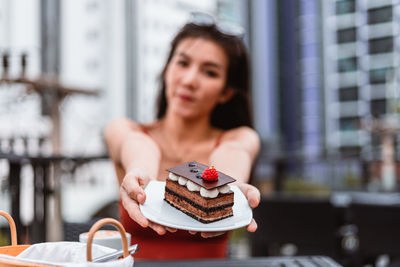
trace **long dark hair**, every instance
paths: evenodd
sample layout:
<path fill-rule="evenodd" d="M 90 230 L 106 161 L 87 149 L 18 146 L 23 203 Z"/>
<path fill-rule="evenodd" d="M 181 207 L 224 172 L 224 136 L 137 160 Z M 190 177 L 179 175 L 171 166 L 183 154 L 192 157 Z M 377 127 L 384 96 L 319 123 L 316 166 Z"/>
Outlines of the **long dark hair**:
<path fill-rule="evenodd" d="M 225 103 L 217 105 L 212 112 L 211 117 L 211 125 L 217 128 L 226 130 L 241 126 L 246 126 L 253 127 L 252 116 L 251 117 L 249 90 L 250 92 L 249 65 L 249 57 L 245 46 L 240 38 L 224 34 L 217 29 L 215 25 L 200 26 L 192 23 L 188 23 L 180 30 L 171 43 L 171 49 L 160 77 L 161 85 L 161 89 L 158 98 L 158 105 L 157 118 L 160 119 L 165 116 L 168 103 L 166 97 L 165 73 L 179 43 L 186 38 L 201 38 L 210 40 L 222 47 L 227 55 L 229 64 L 228 65 L 226 88 L 231 88 L 235 90 L 235 94 L 230 100 Z"/>

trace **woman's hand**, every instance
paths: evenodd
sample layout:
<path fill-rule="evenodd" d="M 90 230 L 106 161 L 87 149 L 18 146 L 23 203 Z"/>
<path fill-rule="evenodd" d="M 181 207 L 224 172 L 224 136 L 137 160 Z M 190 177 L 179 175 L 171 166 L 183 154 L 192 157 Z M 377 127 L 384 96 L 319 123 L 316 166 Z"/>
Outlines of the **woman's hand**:
<path fill-rule="evenodd" d="M 242 183 L 237 185 L 239 188 L 243 193 L 247 199 L 250 207 L 253 209 L 257 207 L 259 205 L 260 199 L 260 192 L 257 188 L 252 185 L 246 183 Z M 249 232 L 255 232 L 257 229 L 257 224 L 254 219 L 253 217 L 250 223 L 246 228 Z"/>
<path fill-rule="evenodd" d="M 176 229 L 171 228 L 160 225 L 149 220 L 140 212 L 139 204 L 144 204 L 146 199 L 146 195 L 144 189 L 150 180 L 150 177 L 146 173 L 146 172 L 140 169 L 131 169 L 125 176 L 120 187 L 120 194 L 123 207 L 124 207 L 133 221 L 137 222 L 141 226 L 145 228 L 149 227 L 160 235 L 164 235 L 167 231 L 175 233 Z"/>
<path fill-rule="evenodd" d="M 242 183 L 237 185 L 246 197 L 248 201 L 249 205 L 252 209 L 255 208 L 259 205 L 260 199 L 260 194 L 259 190 L 255 187 L 251 185 L 244 183 Z M 201 232 L 201 236 L 204 238 L 208 238 L 215 237 L 221 235 L 225 233 L 225 231 L 220 231 L 222 232 Z M 250 232 L 255 232 L 257 229 L 257 224 L 254 219 L 253 217 L 250 223 L 250 224 L 246 226 L 246 229 Z M 189 233 L 193 234 L 193 235 L 197 233 L 196 231 L 189 231 Z"/>

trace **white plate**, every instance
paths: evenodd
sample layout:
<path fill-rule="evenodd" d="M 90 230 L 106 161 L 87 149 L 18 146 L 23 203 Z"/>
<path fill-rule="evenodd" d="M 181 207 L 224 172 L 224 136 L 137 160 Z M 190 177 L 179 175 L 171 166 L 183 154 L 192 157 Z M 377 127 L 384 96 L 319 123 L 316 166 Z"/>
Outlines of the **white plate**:
<path fill-rule="evenodd" d="M 164 200 L 165 182 L 155 181 L 151 181 L 145 189 L 146 196 L 146 200 L 144 204 L 140 206 L 141 211 L 145 217 L 152 221 L 162 225 L 178 229 L 197 231 L 206 231 L 208 232 L 232 230 L 246 226 L 251 222 L 252 216 L 252 211 L 245 196 L 237 186 L 232 185 L 230 190 L 234 191 L 234 195 L 233 216 L 216 222 L 205 224 L 198 221 L 171 206 Z"/>

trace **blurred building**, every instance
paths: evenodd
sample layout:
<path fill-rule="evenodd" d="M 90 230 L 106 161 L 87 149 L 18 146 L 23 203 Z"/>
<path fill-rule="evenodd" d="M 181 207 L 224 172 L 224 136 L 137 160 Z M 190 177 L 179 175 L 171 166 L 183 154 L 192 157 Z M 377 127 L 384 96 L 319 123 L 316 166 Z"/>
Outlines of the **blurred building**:
<path fill-rule="evenodd" d="M 255 74 L 253 80 L 256 126 L 263 139 L 265 147 L 256 173 L 258 177 L 282 176 L 281 171 L 290 172 L 289 176 L 300 177 L 330 186 L 341 180 L 367 179 L 366 169 L 373 169 L 374 177 L 381 176 L 378 166 L 363 166 L 364 162 L 381 161 L 383 134 L 371 128 L 377 122 L 384 122 L 388 115 L 397 116 L 399 111 L 400 76 L 399 71 L 400 39 L 399 27 L 400 9 L 400 0 L 331 0 L 327 1 L 309 0 L 299 1 L 291 0 L 250 2 L 252 18 L 251 22 L 252 36 L 253 70 Z M 396 154 L 399 159 L 399 134 L 395 133 Z M 272 157 L 274 171 L 270 170 L 267 166 Z M 260 76 L 260 65 L 263 72 Z M 263 12 L 264 16 L 256 16 Z"/>
<path fill-rule="evenodd" d="M 362 155 L 368 158 L 380 158 L 379 146 L 381 142 L 380 137 L 366 129 L 365 124 L 370 118 L 381 118 L 385 114 L 397 112 L 393 104 L 398 105 L 399 95 L 400 30 L 398 22 L 400 18 L 400 2 L 391 0 L 377 1 L 347 0 L 343 1 L 324 1 L 322 7 L 323 11 L 322 15 L 326 18 L 323 22 L 324 35 L 323 39 L 325 76 L 324 80 L 325 96 L 326 130 L 327 148 L 331 151 L 339 152 L 344 155 Z"/>
<path fill-rule="evenodd" d="M 281 113 L 280 125 L 281 149 L 287 153 L 296 152 L 310 158 L 333 155 L 338 156 L 363 157 L 369 159 L 379 159 L 381 139 L 379 135 L 370 131 L 365 125 L 373 119 L 380 119 L 383 115 L 397 112 L 399 97 L 399 74 L 400 36 L 399 29 L 400 5 L 399 1 L 350 0 L 324 1 L 297 1 L 285 0 L 278 3 L 279 55 L 279 86 L 280 106 L 277 110 Z"/>

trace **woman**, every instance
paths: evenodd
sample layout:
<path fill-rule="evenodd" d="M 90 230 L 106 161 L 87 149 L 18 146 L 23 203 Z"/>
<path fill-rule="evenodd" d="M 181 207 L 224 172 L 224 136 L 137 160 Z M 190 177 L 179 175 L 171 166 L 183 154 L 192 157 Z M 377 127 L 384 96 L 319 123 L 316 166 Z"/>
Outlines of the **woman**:
<path fill-rule="evenodd" d="M 149 124 L 142 125 L 127 119 L 119 119 L 112 122 L 106 128 L 105 137 L 109 152 L 115 166 L 120 185 L 121 209 L 121 220 L 126 230 L 132 234 L 132 243 L 140 243 L 140 252 L 134 258 L 173 259 L 226 257 L 228 233 L 220 232 L 203 232 L 199 233 L 174 229 L 163 226 L 146 219 L 140 211 L 139 206 L 147 200 L 143 189 L 150 180 L 164 181 L 168 175 L 166 169 L 185 162 L 194 160 L 209 165 L 213 165 L 219 170 L 235 178 L 239 187 L 247 198 L 251 207 L 255 209 L 260 199 L 260 193 L 256 188 L 248 184 L 251 168 L 259 149 L 260 144 L 258 136 L 251 126 L 248 98 L 249 84 L 249 67 L 247 51 L 240 38 L 221 32 L 215 24 L 203 25 L 188 22 L 173 40 L 171 50 L 161 77 L 161 90 L 158 105 L 157 121 Z M 254 218 L 246 228 L 253 233 L 257 227 Z"/>

